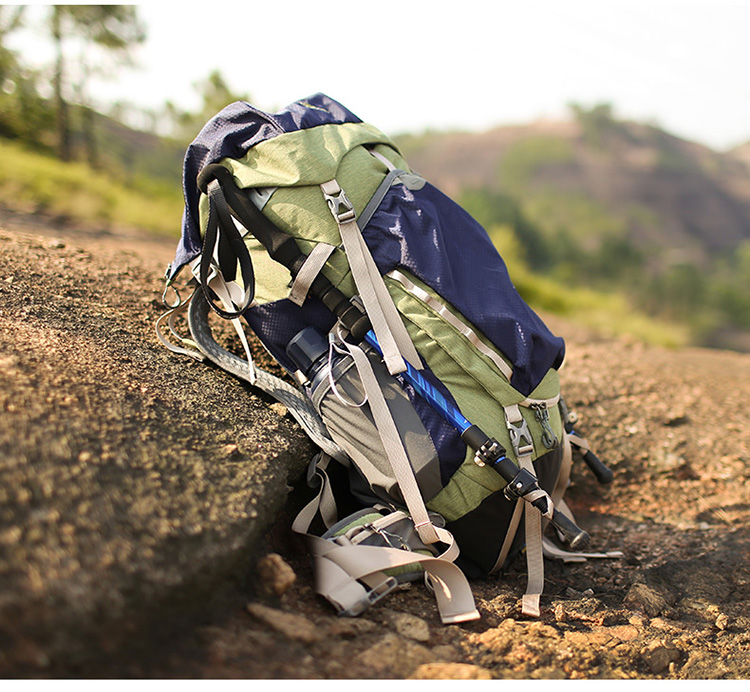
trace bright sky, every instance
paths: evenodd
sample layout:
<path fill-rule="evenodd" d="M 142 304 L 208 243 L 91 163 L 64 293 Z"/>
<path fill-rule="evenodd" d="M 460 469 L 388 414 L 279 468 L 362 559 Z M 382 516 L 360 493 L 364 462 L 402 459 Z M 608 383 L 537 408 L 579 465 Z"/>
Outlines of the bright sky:
<path fill-rule="evenodd" d="M 100 84 L 95 93 L 100 99 L 123 100 L 154 108 L 168 100 L 191 110 L 199 105 L 193 85 L 217 68 L 235 91 L 249 93 L 255 106 L 271 111 L 321 90 L 390 135 L 427 128 L 487 129 L 497 125 L 565 116 L 570 101 L 588 106 L 610 101 L 618 117 L 653 122 L 675 134 L 722 150 L 750 140 L 750 0 L 729 2 L 653 0 L 624 2 L 583 0 L 451 0 L 306 1 L 174 2 L 141 3 L 138 10 L 148 29 L 148 42 L 136 52 L 140 69 L 118 72 L 118 80 Z"/>

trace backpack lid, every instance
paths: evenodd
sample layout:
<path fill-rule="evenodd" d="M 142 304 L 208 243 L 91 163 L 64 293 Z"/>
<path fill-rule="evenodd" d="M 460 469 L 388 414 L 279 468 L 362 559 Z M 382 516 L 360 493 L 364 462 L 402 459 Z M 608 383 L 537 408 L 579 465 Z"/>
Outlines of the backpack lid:
<path fill-rule="evenodd" d="M 183 167 L 183 190 L 185 205 L 182 221 L 182 235 L 167 276 L 169 280 L 173 279 L 185 265 L 201 253 L 202 247 L 198 207 L 200 195 L 197 185 L 197 176 L 206 165 L 216 163 L 225 158 L 241 158 L 252 147 L 275 136 L 327 124 L 359 123 L 363 121 L 336 101 L 323 94 L 319 93 L 310 97 L 296 101 L 275 114 L 266 113 L 243 101 L 230 104 L 208 121 L 186 151 Z"/>

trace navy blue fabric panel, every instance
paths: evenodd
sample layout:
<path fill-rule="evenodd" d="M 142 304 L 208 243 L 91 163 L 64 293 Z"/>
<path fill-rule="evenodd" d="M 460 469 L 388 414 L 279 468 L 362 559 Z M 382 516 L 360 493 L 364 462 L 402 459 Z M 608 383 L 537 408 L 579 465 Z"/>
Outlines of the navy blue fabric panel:
<path fill-rule="evenodd" d="M 317 94 L 308 98 L 302 99 L 291 104 L 274 116 L 285 132 L 300 130 L 329 124 L 362 123 L 361 119 L 339 103 L 323 94 Z"/>
<path fill-rule="evenodd" d="M 286 354 L 286 346 L 295 335 L 307 327 L 313 326 L 323 333 L 327 333 L 334 325 L 335 319 L 332 313 L 317 299 L 309 297 L 302 306 L 298 306 L 286 298 L 252 308 L 243 315 L 254 332 L 261 340 L 271 355 L 289 372 L 293 372 L 297 369 Z"/>
<path fill-rule="evenodd" d="M 433 186 L 428 184 L 419 190 L 408 190 L 403 184 L 392 187 L 364 230 L 363 235 L 382 274 L 400 266 L 434 289 L 488 337 L 513 363 L 514 372 L 512 383 L 521 393 L 528 394 L 536 387 L 549 369 L 562 365 L 565 349 L 563 340 L 553 335 L 541 320 L 521 298 L 512 283 L 505 264 L 483 228 L 468 213 Z"/>
<path fill-rule="evenodd" d="M 323 94 L 316 94 L 306 99 L 301 99 L 275 114 L 268 114 L 244 102 L 236 102 L 227 106 L 206 124 L 187 150 L 183 166 L 183 190 L 185 205 L 182 222 L 182 234 L 171 269 L 172 278 L 188 262 L 201 252 L 201 238 L 198 219 L 198 202 L 200 195 L 195 182 L 199 173 L 207 164 L 218 162 L 225 157 L 240 158 L 251 148 L 261 142 L 281 134 L 326 124 L 358 123 L 362 121 L 342 105 Z"/>

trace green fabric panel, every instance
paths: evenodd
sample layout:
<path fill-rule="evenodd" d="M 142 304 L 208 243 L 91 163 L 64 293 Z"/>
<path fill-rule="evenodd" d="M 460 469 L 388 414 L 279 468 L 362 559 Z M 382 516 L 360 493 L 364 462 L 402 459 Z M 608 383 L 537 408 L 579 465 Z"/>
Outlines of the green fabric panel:
<path fill-rule="evenodd" d="M 312 186 L 319 185 L 337 177 L 340 163 L 345 154 L 365 144 L 391 144 L 391 140 L 374 126 L 363 123 L 345 123 L 324 125 L 279 135 L 253 146 L 241 159 L 225 159 L 220 162 L 233 173 L 240 187 L 269 187 Z"/>
<path fill-rule="evenodd" d="M 387 286 L 406 322 L 407 328 L 417 349 L 435 374 L 446 386 L 464 416 L 502 444 L 512 454 L 510 438 L 506 427 L 503 406 L 524 401 L 526 397 L 515 390 L 488 359 L 478 352 L 469 341 L 424 303 L 405 291 L 399 283 L 386 277 Z M 469 450 L 463 464 L 443 490 L 427 502 L 428 508 L 439 513 L 449 521 L 459 518 L 476 507 L 488 496 L 504 488 L 504 481 L 493 469 L 478 466 L 473 462 L 474 453 Z M 529 398 L 552 399 L 559 393 L 559 379 L 556 371 L 550 371 Z M 535 457 L 547 453 L 541 441 L 542 429 L 531 410 L 521 406 L 521 412 L 528 425 L 534 441 Z M 559 440 L 562 436 L 562 423 L 557 406 L 549 410 L 550 424 Z M 419 283 L 414 277 L 409 277 L 414 282 Z"/>
<path fill-rule="evenodd" d="M 256 281 L 255 292 L 255 299 L 258 304 L 265 304 L 288 296 L 291 274 L 284 266 L 272 259 L 264 247 L 251 236 L 247 236 L 246 242 L 252 261 Z"/>
<path fill-rule="evenodd" d="M 388 159 L 398 168 L 409 171 L 408 165 L 389 138 L 370 124 L 348 123 L 340 125 L 326 125 L 281 135 L 256 145 L 241 159 L 222 159 L 221 164 L 231 171 L 240 187 L 279 187 L 263 210 L 271 221 L 297 239 L 301 250 L 307 255 L 318 241 L 337 246 L 341 243 L 337 225 L 328 208 L 319 185 L 335 178 L 346 193 L 358 214 L 362 212 L 387 172 L 386 166 L 368 153 L 362 145 L 368 144 Z M 252 238 L 248 238 L 248 245 L 252 252 L 256 277 L 256 299 L 260 304 L 286 297 L 288 293 L 289 272 L 272 260 L 260 258 L 262 249 Z M 323 273 L 348 296 L 354 295 L 355 289 L 345 255 L 338 250 L 328 261 Z M 206 227 L 208 213 L 208 201 L 206 195 L 201 195 L 199 207 L 201 229 Z"/>
<path fill-rule="evenodd" d="M 242 187 L 252 182 L 261 186 L 278 185 L 278 167 L 294 169 L 285 180 L 294 187 L 279 187 L 265 206 L 264 213 L 277 226 L 294 237 L 303 253 L 309 254 L 316 243 L 323 242 L 336 246 L 341 244 L 338 226 L 329 209 L 318 183 L 309 184 L 312 169 L 321 183 L 335 178 L 352 203 L 358 215 L 363 211 L 387 172 L 386 166 L 371 155 L 361 144 L 386 141 L 373 147 L 400 169 L 409 170 L 406 162 L 383 134 L 369 126 L 348 124 L 323 126 L 300 132 L 283 135 L 258 145 L 241 160 L 226 159 L 221 163 L 231 170 Z M 248 246 L 259 251 L 253 258 L 256 274 L 256 300 L 261 304 L 288 296 L 289 272 L 272 260 L 260 260 L 260 247 L 254 240 L 248 239 Z M 355 294 L 355 286 L 345 254 L 341 251 L 335 251 L 322 271 L 332 283 L 348 296 Z M 306 147 L 305 158 L 290 156 L 290 152 L 299 151 L 294 147 Z M 201 202 L 207 213 L 207 205 L 202 195 Z M 205 216 L 201 215 L 201 224 L 205 227 Z"/>
<path fill-rule="evenodd" d="M 445 349 L 459 364 L 463 370 L 474 379 L 476 386 L 505 405 L 522 402 L 526 397 L 512 387 L 492 361 L 474 347 L 471 342 L 430 307 L 404 289 L 400 283 L 386 276 L 386 284 L 401 314 L 425 332 Z M 414 277 L 408 276 L 411 281 L 432 295 L 441 302 L 446 303 L 436 293 Z M 460 318 L 478 335 L 482 333 L 462 317 Z M 457 315 L 461 315 L 457 310 L 451 309 Z M 478 395 L 483 396 L 480 391 Z"/>
<path fill-rule="evenodd" d="M 273 194 L 263 212 L 280 228 L 294 237 L 337 245 L 341 242 L 337 224 L 329 209 L 319 185 L 280 188 Z M 383 179 L 387 171 L 384 165 L 367 152 L 363 147 L 343 153 L 338 168 L 331 171 L 331 175 L 320 182 L 326 182 L 335 178 L 353 205 L 356 213 L 360 215 Z"/>

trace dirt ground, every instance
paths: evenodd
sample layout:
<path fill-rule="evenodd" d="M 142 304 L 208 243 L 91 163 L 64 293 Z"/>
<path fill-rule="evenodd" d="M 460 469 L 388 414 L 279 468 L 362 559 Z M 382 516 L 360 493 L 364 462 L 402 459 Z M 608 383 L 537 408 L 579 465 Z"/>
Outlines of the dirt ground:
<path fill-rule="evenodd" d="M 293 495 L 264 540 L 253 590 L 238 590 L 232 604 L 212 612 L 163 643 L 152 655 L 120 661 L 109 669 L 43 672 L 38 677 L 53 676 L 206 679 L 236 678 L 265 679 L 750 679 L 750 431 L 747 402 L 750 391 L 750 355 L 694 349 L 671 351 L 590 333 L 556 318 L 548 318 L 553 330 L 567 340 L 568 356 L 561 372 L 567 405 L 578 413 L 582 429 L 600 458 L 610 465 L 616 475 L 613 484 L 602 487 L 579 460 L 574 469 L 568 500 L 580 524 L 591 533 L 593 549 L 623 551 L 624 558 L 576 563 L 546 562 L 546 581 L 540 619 L 522 617 L 519 602 L 525 588 L 525 563 L 522 556 L 503 574 L 471 582 L 481 619 L 464 625 L 442 626 L 431 594 L 420 584 L 392 593 L 357 619 L 341 619 L 314 593 L 310 566 L 303 543 L 288 530 L 305 488 Z M 55 238 L 87 248 L 77 261 L 81 264 L 125 250 L 153 269 L 142 286 L 144 297 L 155 289 L 145 283 L 162 274 L 175 241 L 148 241 L 137 236 L 89 235 L 41 222 L 37 227 L 17 217 L 4 217 L 1 228 L 43 238 L 45 247 L 54 246 Z M 147 300 L 134 298 L 121 307 L 142 319 L 144 311 L 158 315 Z"/>

